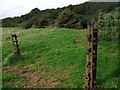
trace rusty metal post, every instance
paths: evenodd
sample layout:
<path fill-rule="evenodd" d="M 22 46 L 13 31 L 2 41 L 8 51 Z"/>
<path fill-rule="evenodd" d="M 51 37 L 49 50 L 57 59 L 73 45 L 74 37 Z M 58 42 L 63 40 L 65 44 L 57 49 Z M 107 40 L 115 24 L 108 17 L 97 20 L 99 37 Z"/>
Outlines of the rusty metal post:
<path fill-rule="evenodd" d="M 13 52 L 14 52 L 15 55 L 20 55 L 19 44 L 18 43 L 17 36 L 18 35 L 14 34 L 12 35 L 11 35 L 14 48 Z"/>
<path fill-rule="evenodd" d="M 85 83 L 84 88 L 96 88 L 96 74 L 97 60 L 97 30 L 98 32 L 97 27 L 97 26 L 93 24 L 95 23 L 90 23 L 88 24 L 87 39 L 87 43 L 86 47 L 87 45 L 86 54 L 86 75 L 84 77 Z"/>

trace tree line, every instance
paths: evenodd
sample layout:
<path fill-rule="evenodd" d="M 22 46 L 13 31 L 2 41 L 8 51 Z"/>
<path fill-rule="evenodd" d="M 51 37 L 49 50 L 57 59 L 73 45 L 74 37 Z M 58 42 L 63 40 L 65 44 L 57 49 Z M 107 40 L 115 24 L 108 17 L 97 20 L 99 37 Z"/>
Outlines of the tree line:
<path fill-rule="evenodd" d="M 28 13 L 29 14 L 22 15 L 19 17 L 15 17 L 11 18 L 11 17 L 3 19 L 2 20 L 2 27 L 22 27 L 26 29 L 33 28 L 39 28 L 54 27 L 67 28 L 82 29 L 87 28 L 87 22 L 92 21 L 92 20 L 96 22 L 99 21 L 101 13 L 104 14 L 114 12 L 116 8 L 120 6 L 120 2 L 88 2 L 84 2 L 86 3 L 75 5 L 68 5 L 70 6 L 54 9 L 39 10 L 38 8 L 35 8 Z"/>

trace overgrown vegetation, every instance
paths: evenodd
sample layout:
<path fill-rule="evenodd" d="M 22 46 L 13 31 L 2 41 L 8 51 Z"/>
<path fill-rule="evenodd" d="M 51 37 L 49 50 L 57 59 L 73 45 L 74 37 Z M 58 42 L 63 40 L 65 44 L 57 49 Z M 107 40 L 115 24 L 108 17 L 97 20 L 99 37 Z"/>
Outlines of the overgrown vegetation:
<path fill-rule="evenodd" d="M 116 8 L 116 9 L 112 11 L 109 13 L 104 13 L 106 14 L 102 13 L 100 14 L 98 20 L 98 22 L 97 22 L 99 26 L 99 39 L 105 41 L 114 41 L 118 42 L 118 38 L 119 32 L 118 33 L 119 29 L 118 31 L 119 27 L 120 17 L 119 12 L 120 14 L 120 8 Z"/>
<path fill-rule="evenodd" d="M 59 27 L 79 29 L 87 28 L 87 22 L 90 22 L 92 20 L 97 21 L 99 13 L 103 12 L 103 14 L 105 13 L 109 13 L 117 7 L 119 7 L 120 6 L 120 2 L 106 2 L 108 3 L 102 2 L 87 2 L 82 4 L 76 5 L 70 5 L 67 7 L 60 8 L 54 9 L 40 10 L 37 8 L 33 9 L 30 13 L 20 16 L 21 17 L 7 18 L 2 20 L 3 22 L 3 27 L 22 27 L 26 29 L 33 27 L 34 28 L 39 28 L 52 27 Z"/>

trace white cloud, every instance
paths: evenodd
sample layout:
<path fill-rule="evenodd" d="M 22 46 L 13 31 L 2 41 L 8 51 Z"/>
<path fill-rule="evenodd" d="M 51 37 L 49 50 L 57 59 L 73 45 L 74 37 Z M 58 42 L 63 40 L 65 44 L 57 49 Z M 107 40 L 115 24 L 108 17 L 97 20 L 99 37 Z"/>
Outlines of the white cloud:
<path fill-rule="evenodd" d="M 23 14 L 25 14 L 29 12 L 33 9 L 37 7 L 38 8 L 41 10 L 43 10 L 49 8 L 55 8 L 60 7 L 67 6 L 71 4 L 73 5 L 82 3 L 86 1 L 89 1 L 87 0 L 0 0 L 0 18 L 11 17 L 15 16 L 19 16 Z"/>

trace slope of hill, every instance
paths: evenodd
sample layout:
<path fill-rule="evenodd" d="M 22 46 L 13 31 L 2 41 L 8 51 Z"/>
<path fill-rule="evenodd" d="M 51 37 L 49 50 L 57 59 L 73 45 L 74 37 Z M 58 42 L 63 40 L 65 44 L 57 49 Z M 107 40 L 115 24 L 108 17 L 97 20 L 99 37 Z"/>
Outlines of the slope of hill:
<path fill-rule="evenodd" d="M 6 18 L 2 20 L 2 26 L 5 27 L 22 27 L 27 29 L 28 28 L 34 27 L 35 28 L 42 28 L 50 26 L 53 27 L 58 27 L 75 28 L 79 29 L 84 28 L 86 28 L 88 22 L 92 20 L 93 20 L 97 21 L 99 13 L 102 12 L 107 13 L 105 12 L 110 12 L 116 8 L 116 7 L 120 6 L 120 2 L 106 2 L 108 3 L 102 2 L 87 2 L 82 4 L 76 5 L 70 5 L 67 7 L 59 8 L 55 9 L 51 9 L 43 10 L 42 11 L 37 8 L 33 9 L 30 13 L 23 15 L 19 17 L 10 18 Z"/>
<path fill-rule="evenodd" d="M 83 78 L 83 74 L 85 74 L 85 67 L 86 43 L 85 39 L 86 35 L 86 30 L 78 30 L 61 28 L 61 29 L 57 28 L 39 29 L 32 29 L 26 30 L 19 28 L 3 28 L 3 46 L 2 50 L 3 54 L 2 58 L 3 60 L 3 88 L 46 88 L 44 87 L 51 88 L 82 88 L 84 82 Z M 119 79 L 118 72 L 118 44 L 114 42 L 106 42 L 100 41 L 99 44 L 98 48 L 97 77 L 97 86 L 103 88 L 117 88 L 118 86 L 118 77 Z M 18 37 L 20 48 L 21 56 L 14 56 L 12 52 L 13 52 L 13 48 L 10 35 L 12 33 L 16 33 Z"/>

